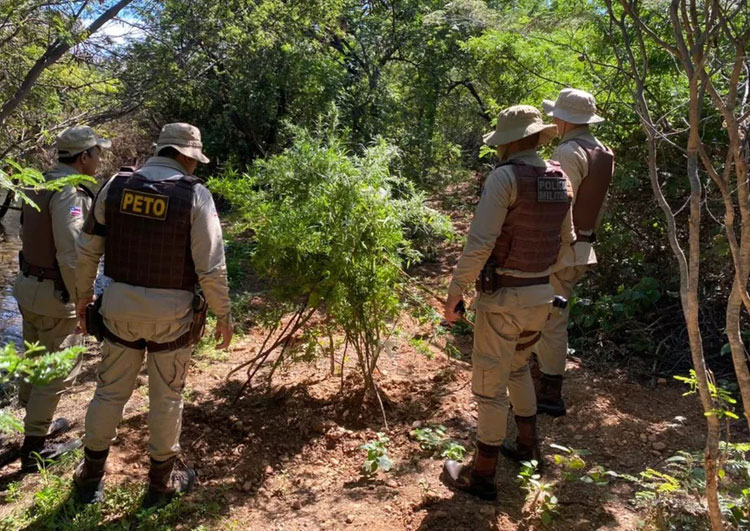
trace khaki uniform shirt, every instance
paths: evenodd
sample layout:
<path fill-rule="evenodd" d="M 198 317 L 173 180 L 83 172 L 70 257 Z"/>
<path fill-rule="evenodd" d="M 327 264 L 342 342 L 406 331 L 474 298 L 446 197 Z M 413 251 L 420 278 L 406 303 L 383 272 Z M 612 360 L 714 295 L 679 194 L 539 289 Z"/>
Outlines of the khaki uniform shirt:
<path fill-rule="evenodd" d="M 37 314 L 57 318 L 75 318 L 76 285 L 75 280 L 76 256 L 76 240 L 81 231 L 85 219 L 91 207 L 91 198 L 73 186 L 67 186 L 53 193 L 49 203 L 53 237 L 56 249 L 56 257 L 65 285 L 70 296 L 70 303 L 64 304 L 60 299 L 60 292 L 56 291 L 53 280 L 38 281 L 35 277 L 19 274 L 14 286 L 13 294 L 21 307 Z M 65 164 L 59 163 L 45 175 L 48 181 L 80 173 L 77 170 Z M 21 227 L 21 238 L 34 237 L 34 234 L 26 234 Z"/>
<path fill-rule="evenodd" d="M 579 186 L 588 173 L 588 162 L 585 149 L 575 142 L 569 140 L 579 138 L 603 147 L 605 146 L 593 136 L 588 127 L 580 127 L 565 134 L 553 154 L 552 159 L 559 162 L 563 170 L 568 176 L 572 184 L 574 196 L 574 205 L 576 199 Z M 558 270 L 564 267 L 583 265 L 591 265 L 597 263 L 596 255 L 590 242 L 575 242 L 573 247 L 562 252 L 554 270 Z"/>
<path fill-rule="evenodd" d="M 473 285 L 489 257 L 501 232 L 509 207 L 515 202 L 517 195 L 517 182 L 512 165 L 504 165 L 493 170 L 485 181 L 481 199 L 476 209 L 462 254 L 454 270 L 449 290 L 449 295 L 463 294 Z M 480 294 L 479 307 L 487 304 L 498 307 L 511 305 L 513 295 L 520 290 L 524 293 L 524 305 L 543 304 L 552 300 L 554 293 L 551 287 L 547 285 L 500 289 L 495 295 Z M 546 167 L 545 161 L 533 150 L 525 150 L 511 155 L 510 160 L 516 160 L 538 167 Z M 562 224 L 562 247 L 568 247 L 576 239 L 572 224 L 572 217 L 570 209 Z M 497 273 L 518 277 L 538 277 L 548 275 L 553 271 L 551 267 L 544 271 L 532 273 L 502 268 L 497 268 Z M 504 299 L 490 302 L 489 298 L 493 296 Z"/>
<path fill-rule="evenodd" d="M 229 293 L 221 227 L 212 196 L 205 186 L 199 184 L 194 187 L 190 233 L 192 257 L 201 288 L 209 306 L 220 321 L 229 323 L 231 319 Z M 138 322 L 174 322 L 185 323 L 191 320 L 193 294 L 184 290 L 148 288 L 113 281 L 105 290 L 101 313 L 107 320 Z M 81 233 L 78 242 L 78 266 L 77 287 L 79 299 L 89 299 L 93 294 L 93 283 L 96 277 L 99 261 L 105 250 L 105 237 Z M 149 159 L 137 172 L 150 181 L 160 181 L 185 175 L 185 169 L 173 159 L 155 156 Z M 95 220 L 99 223 L 105 225 L 105 205 L 111 179 L 101 190 L 97 197 L 94 207 Z"/>

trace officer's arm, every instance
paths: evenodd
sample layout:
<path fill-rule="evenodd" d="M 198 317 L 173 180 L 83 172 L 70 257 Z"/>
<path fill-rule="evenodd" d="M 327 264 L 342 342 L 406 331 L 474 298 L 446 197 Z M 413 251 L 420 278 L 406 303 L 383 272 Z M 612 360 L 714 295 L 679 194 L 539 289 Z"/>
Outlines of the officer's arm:
<path fill-rule="evenodd" d="M 552 159 L 559 162 L 563 170 L 570 180 L 573 190 L 574 196 L 576 195 L 579 187 L 584 177 L 588 172 L 588 165 L 585 150 L 577 144 L 573 142 L 566 142 L 558 146 L 553 154 Z"/>
<path fill-rule="evenodd" d="M 76 289 L 78 302 L 92 300 L 94 292 L 94 284 L 98 271 L 99 263 L 105 249 L 104 225 L 105 215 L 105 201 L 109 186 L 109 181 L 102 189 L 97 196 L 93 207 L 89 213 L 77 241 Z"/>
<path fill-rule="evenodd" d="M 210 193 L 203 185 L 196 185 L 191 216 L 191 247 L 193 260 L 201 288 L 208 304 L 220 323 L 227 325 L 231 324 L 231 312 L 221 225 Z"/>
<path fill-rule="evenodd" d="M 454 297 L 464 293 L 475 281 L 491 253 L 500 234 L 509 207 L 516 195 L 516 184 L 515 179 L 509 166 L 498 168 L 490 174 L 485 183 L 482 195 L 469 231 L 464 249 L 454 271 L 452 281 L 449 288 L 449 296 Z"/>
<path fill-rule="evenodd" d="M 49 204 L 53 235 L 56 251 L 56 257 L 63 279 L 66 288 L 72 300 L 76 300 L 75 270 L 76 266 L 76 240 L 81 231 L 85 216 L 91 205 L 91 201 L 88 197 L 71 186 L 67 186 L 53 194 Z"/>

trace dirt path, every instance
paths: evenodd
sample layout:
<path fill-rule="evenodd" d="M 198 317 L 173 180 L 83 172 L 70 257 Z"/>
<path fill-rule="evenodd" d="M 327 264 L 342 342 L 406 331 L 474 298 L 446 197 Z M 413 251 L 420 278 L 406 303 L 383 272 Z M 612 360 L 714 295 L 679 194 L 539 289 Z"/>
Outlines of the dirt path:
<path fill-rule="evenodd" d="M 241 379 L 223 380 L 227 372 L 258 346 L 259 337 L 248 336 L 227 355 L 206 352 L 196 357 L 184 394 L 186 399 L 182 441 L 186 461 L 198 468 L 200 482 L 186 500 L 209 508 L 204 514 L 194 513 L 178 527 L 188 529 L 203 523 L 207 528 L 282 529 L 532 529 L 524 512 L 524 496 L 515 481 L 517 466 L 501 460 L 497 476 L 501 494 L 496 503 L 479 502 L 445 487 L 439 480 L 441 460 L 424 455 L 408 434 L 415 426 L 446 425 L 449 435 L 469 448 L 476 415 L 469 388 L 470 366 L 437 353 L 432 360 L 403 341 L 382 361 L 380 381 L 390 400 L 388 456 L 395 462 L 392 470 L 365 481 L 359 473 L 365 453 L 359 448 L 382 427 L 376 409 L 361 417 L 355 407 L 357 385 L 352 371 L 340 392 L 340 377 L 327 376 L 327 359 L 312 365 L 296 364 L 279 374 L 270 393 L 251 391 L 234 404 L 230 403 Z M 571 409 L 567 417 L 554 420 L 543 416 L 539 425 L 547 458 L 546 480 L 559 480 L 560 470 L 550 459 L 550 443 L 589 450 L 586 466 L 600 465 L 618 472 L 633 474 L 660 463 L 676 449 L 700 449 L 703 416 L 695 399 L 682 397 L 682 389 L 666 384 L 651 390 L 617 375 L 595 374 L 571 360 L 566 388 Z M 556 492 L 561 504 L 555 529 L 636 529 L 641 516 L 630 506 L 634 488 L 626 481 L 615 481 L 601 488 L 574 481 L 564 483 Z M 147 380 L 144 374 L 128 406 L 109 465 L 108 484 L 110 488 L 133 481 L 145 483 L 147 470 Z M 62 400 L 59 413 L 75 421 L 75 433 L 80 435 L 86 405 L 93 393 L 95 356 L 91 356 L 78 383 Z M 0 507 L 0 517 L 9 517 L 21 503 Z M 4 485 L 13 474 L 15 464 L 2 471 Z M 21 485 L 33 489 L 33 478 L 27 478 Z"/>
<path fill-rule="evenodd" d="M 347 361 L 343 384 L 340 375 L 329 375 L 329 360 L 289 365 L 278 372 L 271 390 L 252 389 L 233 403 L 243 378 L 224 379 L 231 368 L 252 356 L 263 340 L 263 331 L 254 329 L 224 354 L 205 349 L 196 353 L 186 388 L 182 443 L 185 460 L 200 472 L 197 487 L 166 515 L 167 508 L 148 522 L 138 515 L 138 499 L 147 475 L 147 376 L 143 373 L 128 405 L 108 465 L 108 498 L 104 506 L 87 512 L 85 525 L 63 505 L 39 508 L 48 489 L 69 491 L 72 462 L 55 471 L 64 479 L 52 483 L 35 475 L 19 479 L 17 462 L 0 470 L 0 498 L 0 528 L 83 529 L 89 528 L 208 529 L 539 529 L 516 479 L 518 466 L 501 459 L 497 475 L 500 495 L 496 503 L 481 502 L 446 488 L 439 479 L 443 459 L 424 454 L 409 433 L 416 428 L 445 425 L 448 436 L 470 449 L 476 421 L 476 409 L 469 391 L 471 336 L 434 335 L 429 327 L 405 315 L 394 349 L 382 357 L 378 378 L 389 403 L 388 455 L 394 464 L 392 470 L 364 480 L 360 473 L 365 454 L 360 447 L 383 429 L 378 409 L 357 407 L 360 387 L 352 360 Z M 567 417 L 539 419 L 546 468 L 541 480 L 550 483 L 559 501 L 559 514 L 548 529 L 639 529 L 647 515 L 632 504 L 637 486 L 620 478 L 599 487 L 577 479 L 595 464 L 622 474 L 636 475 L 649 467 L 659 467 L 678 450 L 701 450 L 704 419 L 695 397 L 683 397 L 683 386 L 667 383 L 648 388 L 619 373 L 592 371 L 577 360 L 569 360 L 565 390 L 570 408 Z M 86 407 L 95 387 L 96 346 L 92 345 L 82 376 L 61 401 L 58 413 L 75 422 L 73 435 L 80 436 Z M 572 480 L 562 479 L 563 469 L 553 461 L 551 443 L 588 451 L 583 470 Z M 419 277 L 439 292 L 460 247 L 454 244 L 439 262 L 424 267 Z M 20 436 L 0 438 L 0 453 L 20 443 Z M 466 226 L 465 218 L 457 219 L 459 231 Z M 449 349 L 460 361 L 445 356 Z"/>

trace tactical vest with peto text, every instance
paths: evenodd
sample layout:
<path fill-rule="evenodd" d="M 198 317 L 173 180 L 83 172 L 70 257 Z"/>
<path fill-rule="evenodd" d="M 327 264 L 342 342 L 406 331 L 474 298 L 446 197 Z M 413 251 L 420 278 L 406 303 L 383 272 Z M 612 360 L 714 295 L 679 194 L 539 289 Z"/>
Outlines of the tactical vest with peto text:
<path fill-rule="evenodd" d="M 532 166 L 516 161 L 510 161 L 516 178 L 517 194 L 516 200 L 509 207 L 503 226 L 492 253 L 498 267 L 516 270 L 530 273 L 543 272 L 556 262 L 561 243 L 561 228 L 573 198 L 572 187 L 569 180 L 557 162 L 548 161 L 546 168 Z"/>
<path fill-rule="evenodd" d="M 118 282 L 149 288 L 174 289 L 193 291 L 198 281 L 191 251 L 190 228 L 194 186 L 201 181 L 191 176 L 159 181 L 150 181 L 136 173 L 118 173 L 110 184 L 105 203 L 105 228 L 106 232 L 104 273 Z"/>

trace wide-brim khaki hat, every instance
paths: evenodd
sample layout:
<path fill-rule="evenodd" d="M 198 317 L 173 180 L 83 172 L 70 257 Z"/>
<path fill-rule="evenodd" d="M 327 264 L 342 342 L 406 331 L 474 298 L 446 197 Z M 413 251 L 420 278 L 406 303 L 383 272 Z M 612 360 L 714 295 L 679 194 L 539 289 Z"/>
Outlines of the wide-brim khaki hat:
<path fill-rule="evenodd" d="M 55 146 L 59 157 L 72 157 L 95 146 L 98 146 L 103 149 L 110 149 L 112 144 L 110 140 L 98 136 L 92 128 L 87 126 L 72 127 L 66 130 L 57 137 Z"/>
<path fill-rule="evenodd" d="M 202 152 L 202 143 L 200 130 L 195 126 L 185 123 L 171 123 L 164 126 L 161 131 L 155 149 L 156 155 L 162 149 L 166 147 L 171 147 L 186 156 L 205 164 L 211 161 Z"/>
<path fill-rule="evenodd" d="M 516 105 L 503 110 L 499 114 L 495 131 L 485 134 L 482 139 L 486 145 L 493 146 L 504 145 L 539 133 L 539 145 L 546 144 L 557 135 L 557 127 L 553 124 L 544 124 L 541 114 L 535 107 L 528 105 Z"/>
<path fill-rule="evenodd" d="M 605 119 L 597 114 L 596 103 L 593 95 L 585 91 L 577 89 L 567 88 L 561 91 L 558 96 L 556 101 L 544 100 L 542 105 L 547 115 L 558 118 L 567 122 L 575 124 L 591 124 L 603 122 Z"/>

